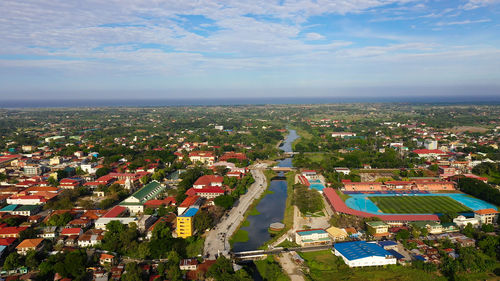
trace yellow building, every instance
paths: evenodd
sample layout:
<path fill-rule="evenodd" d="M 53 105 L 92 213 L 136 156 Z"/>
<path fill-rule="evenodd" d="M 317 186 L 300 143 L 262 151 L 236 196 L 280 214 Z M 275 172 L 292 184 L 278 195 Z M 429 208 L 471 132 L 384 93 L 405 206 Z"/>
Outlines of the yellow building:
<path fill-rule="evenodd" d="M 177 227 L 176 232 L 178 237 L 182 238 L 186 238 L 192 236 L 194 231 L 193 226 L 193 222 L 195 214 L 198 212 L 198 208 L 190 207 L 192 208 L 187 209 L 183 214 L 178 217 L 177 218 Z"/>

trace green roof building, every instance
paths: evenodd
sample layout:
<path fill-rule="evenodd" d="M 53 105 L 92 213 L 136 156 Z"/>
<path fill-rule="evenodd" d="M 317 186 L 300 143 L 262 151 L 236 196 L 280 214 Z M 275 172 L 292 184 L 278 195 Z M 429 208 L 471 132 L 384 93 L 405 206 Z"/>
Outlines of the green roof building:
<path fill-rule="evenodd" d="M 144 208 L 144 203 L 152 199 L 154 199 L 164 191 L 167 187 L 156 181 L 152 181 L 141 188 L 135 192 L 130 196 L 120 203 L 120 207 L 121 206 L 128 208 L 131 213 L 143 212 Z"/>

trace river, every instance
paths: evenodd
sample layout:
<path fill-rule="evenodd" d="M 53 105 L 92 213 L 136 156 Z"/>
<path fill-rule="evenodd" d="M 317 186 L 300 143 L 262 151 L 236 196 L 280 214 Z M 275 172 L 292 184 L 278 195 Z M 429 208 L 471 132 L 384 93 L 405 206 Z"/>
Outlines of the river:
<path fill-rule="evenodd" d="M 247 220 L 250 222 L 250 226 L 245 226 L 240 229 L 248 231 L 249 240 L 246 242 L 238 242 L 233 244 L 233 252 L 245 251 L 258 249 L 264 243 L 272 238 L 268 231 L 269 225 L 274 222 L 281 222 L 283 219 L 287 196 L 287 182 L 284 180 L 272 180 L 269 189 L 272 193 L 266 195 L 259 203 L 256 207 L 257 211 L 261 214 L 253 216 L 248 216 Z M 280 148 L 286 152 L 292 152 L 292 143 L 299 137 L 295 130 L 289 130 L 289 135 L 288 135 Z M 292 167 L 292 158 L 286 158 L 279 161 L 278 166 L 281 167 Z M 284 176 L 281 172 L 279 176 Z"/>

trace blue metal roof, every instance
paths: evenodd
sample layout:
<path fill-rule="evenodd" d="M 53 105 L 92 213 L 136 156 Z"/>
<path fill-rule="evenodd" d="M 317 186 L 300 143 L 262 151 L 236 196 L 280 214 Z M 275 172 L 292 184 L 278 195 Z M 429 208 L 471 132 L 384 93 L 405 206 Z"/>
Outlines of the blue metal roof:
<path fill-rule="evenodd" d="M 390 246 L 394 246 L 398 244 L 394 241 L 386 240 L 388 241 L 379 241 L 378 244 L 383 247 Z"/>
<path fill-rule="evenodd" d="M 192 208 L 190 208 L 181 215 L 180 217 L 192 217 L 198 212 L 198 208 L 190 207 Z"/>
<path fill-rule="evenodd" d="M 404 256 L 398 252 L 394 250 L 390 249 L 392 250 L 388 250 L 389 253 L 397 259 L 400 260 L 400 259 L 404 259 Z"/>
<path fill-rule="evenodd" d="M 1 209 L 0 208 L 0 212 L 5 212 L 14 211 L 17 207 L 19 205 L 15 204 L 11 204 L 13 205 L 8 205 Z"/>
<path fill-rule="evenodd" d="M 352 242 L 339 243 L 335 244 L 334 248 L 339 252 L 346 258 L 349 260 L 353 260 L 365 258 L 373 256 L 379 256 L 383 257 L 387 256 L 391 254 L 380 246 L 375 243 L 368 243 L 365 241 L 356 241 Z"/>

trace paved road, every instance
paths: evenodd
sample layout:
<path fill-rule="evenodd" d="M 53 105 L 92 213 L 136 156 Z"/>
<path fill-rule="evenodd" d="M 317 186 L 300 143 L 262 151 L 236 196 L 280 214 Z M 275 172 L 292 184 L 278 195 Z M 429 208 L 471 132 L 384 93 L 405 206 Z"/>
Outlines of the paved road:
<path fill-rule="evenodd" d="M 215 259 L 217 255 L 221 254 L 228 256 L 230 249 L 229 239 L 243 221 L 245 212 L 246 212 L 254 200 L 259 197 L 267 188 L 267 181 L 265 176 L 263 170 L 267 168 L 267 164 L 256 164 L 251 170 L 252 175 L 255 180 L 254 184 L 251 185 L 246 194 L 240 197 L 239 201 L 236 206 L 231 209 L 221 220 L 215 228 L 208 233 L 205 241 L 204 254 L 208 259 Z"/>

